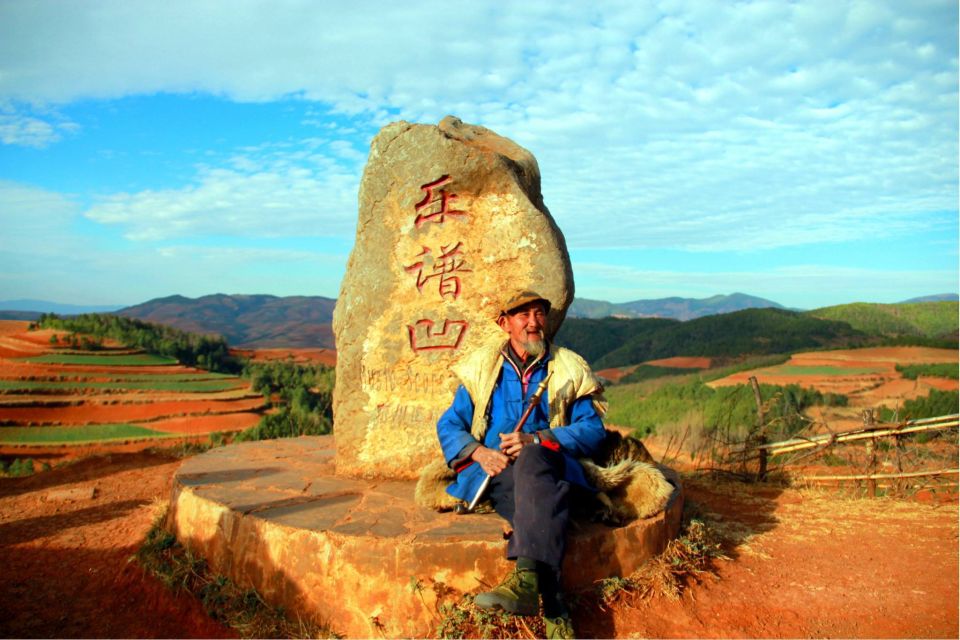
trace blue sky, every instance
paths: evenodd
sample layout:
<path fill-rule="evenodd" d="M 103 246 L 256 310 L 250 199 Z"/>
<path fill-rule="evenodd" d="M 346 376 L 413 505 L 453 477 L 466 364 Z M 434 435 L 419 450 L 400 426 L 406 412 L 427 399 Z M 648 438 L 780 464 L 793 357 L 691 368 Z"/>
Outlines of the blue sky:
<path fill-rule="evenodd" d="M 894 302 L 921 295 L 958 291 L 958 17 L 954 1 L 786 2 L 416 2 L 54 2 L 0 0 L 0 300 L 31 298 L 78 304 L 133 304 L 170 294 L 257 293 L 336 296 L 354 239 L 358 185 L 371 139 L 382 126 L 394 120 L 435 123 L 448 113 L 490 128 L 533 151 L 541 167 L 545 203 L 567 237 L 579 297 L 620 301 L 671 296 L 698 297 L 741 291 L 803 309 L 855 301 Z"/>

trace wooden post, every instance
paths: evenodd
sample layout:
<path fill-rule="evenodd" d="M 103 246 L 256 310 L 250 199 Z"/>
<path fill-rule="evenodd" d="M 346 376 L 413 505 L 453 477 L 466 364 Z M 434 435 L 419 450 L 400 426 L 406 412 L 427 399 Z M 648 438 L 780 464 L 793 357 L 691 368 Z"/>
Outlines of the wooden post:
<path fill-rule="evenodd" d="M 767 444 L 767 440 L 765 432 L 765 418 L 762 400 L 758 383 L 755 376 L 750 376 L 749 381 L 753 390 L 755 401 L 757 407 L 756 436 L 756 444 L 760 446 Z M 766 449 L 760 447 L 759 452 L 759 463 L 757 475 L 757 480 L 761 481 L 765 480 L 767 473 L 768 454 Z"/>
<path fill-rule="evenodd" d="M 877 455 L 876 438 L 870 438 L 866 444 L 866 450 L 868 469 L 868 474 L 872 475 L 876 473 L 877 465 Z M 864 428 L 867 430 L 872 430 L 876 428 L 873 409 L 866 409 L 863 413 Z M 871 497 L 876 497 L 877 493 L 877 483 L 875 478 L 869 478 L 867 481 L 867 491 Z"/>

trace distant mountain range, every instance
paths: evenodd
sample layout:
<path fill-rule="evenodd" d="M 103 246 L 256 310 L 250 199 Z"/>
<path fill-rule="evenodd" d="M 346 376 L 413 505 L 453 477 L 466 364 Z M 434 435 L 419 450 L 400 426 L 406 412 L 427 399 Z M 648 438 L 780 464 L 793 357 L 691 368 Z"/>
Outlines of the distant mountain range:
<path fill-rule="evenodd" d="M 314 296 L 300 296 L 280 297 L 268 295 L 234 295 L 216 294 L 193 299 L 177 295 L 153 300 L 117 311 L 119 315 L 172 326 L 182 330 L 199 333 L 216 333 L 225 337 L 231 346 L 248 347 L 335 348 L 331 322 L 336 299 Z"/>
<path fill-rule="evenodd" d="M 904 303 L 935 302 L 952 302 L 960 301 L 960 295 L 952 293 L 948 293 L 946 294 L 942 294 L 932 295 L 910 299 L 903 302 Z"/>
<path fill-rule="evenodd" d="M 0 312 L 18 312 L 29 313 L 35 316 L 41 313 L 54 313 L 60 315 L 73 315 L 87 313 L 109 313 L 121 309 L 124 305 L 77 305 L 30 299 L 20 299 L 14 300 L 0 301 Z M 4 318 L 11 319 L 5 314 Z"/>
<path fill-rule="evenodd" d="M 769 300 L 740 293 L 735 293 L 728 295 L 718 295 L 702 299 L 674 297 L 618 303 L 585 299 L 575 299 L 568 310 L 567 318 L 588 318 L 597 319 L 607 317 L 632 318 L 669 318 L 684 321 L 707 316 L 727 313 L 752 308 L 785 308 L 781 305 Z"/>
<path fill-rule="evenodd" d="M 84 313 L 111 313 L 167 325 L 186 331 L 224 336 L 232 346 L 247 347 L 335 348 L 332 327 L 334 299 L 318 296 L 227 295 L 215 294 L 193 299 L 177 295 L 155 299 L 132 307 L 68 305 L 36 300 L 0 301 L 0 318 L 26 320 L 36 319 L 42 311 L 69 315 Z M 675 297 L 619 303 L 576 298 L 567 313 L 568 319 L 633 318 L 655 318 L 687 321 L 704 317 L 760 308 L 783 309 L 782 305 L 772 301 L 740 293 L 700 299 Z M 831 309 L 808 312 L 826 319 L 852 321 L 846 314 Z M 943 294 L 913 299 L 907 302 L 958 300 L 957 294 Z M 875 323 L 860 319 L 864 312 L 859 309 L 852 324 L 856 329 L 876 329 Z M 892 305 L 866 305 L 888 308 Z M 905 330 L 898 326 L 895 334 Z"/>

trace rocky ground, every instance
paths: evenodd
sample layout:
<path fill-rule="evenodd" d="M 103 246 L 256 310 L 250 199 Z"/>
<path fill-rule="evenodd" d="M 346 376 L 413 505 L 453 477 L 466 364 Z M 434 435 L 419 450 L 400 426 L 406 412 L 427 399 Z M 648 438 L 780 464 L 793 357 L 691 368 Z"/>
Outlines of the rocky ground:
<path fill-rule="evenodd" d="M 582 637 L 958 637 L 958 508 L 956 498 L 928 501 L 854 498 L 827 492 L 713 482 L 700 479 L 686 482 L 693 513 L 707 520 L 724 538 L 728 559 L 717 562 L 716 575 L 689 586 L 677 602 L 660 597 L 600 609 L 592 598 L 581 598 L 574 620 Z M 171 457 L 147 452 L 125 452 L 83 459 L 30 477 L 0 479 L 0 562 L 4 568 L 0 589 L 0 637 L 230 637 L 235 634 L 207 617 L 196 600 L 173 594 L 130 559 L 149 527 L 158 503 L 168 497 L 171 478 L 179 462 Z"/>

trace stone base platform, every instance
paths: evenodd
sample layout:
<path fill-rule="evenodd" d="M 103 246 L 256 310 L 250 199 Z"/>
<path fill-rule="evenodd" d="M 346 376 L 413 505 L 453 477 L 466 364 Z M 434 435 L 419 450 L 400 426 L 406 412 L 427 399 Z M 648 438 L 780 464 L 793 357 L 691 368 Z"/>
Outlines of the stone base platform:
<path fill-rule="evenodd" d="M 213 569 L 244 586 L 255 588 L 267 601 L 307 618 L 315 618 L 347 637 L 411 637 L 435 635 L 438 585 L 444 585 L 456 594 L 484 590 L 498 582 L 513 565 L 505 559 L 504 521 L 495 514 L 439 514 L 413 504 L 414 482 L 348 479 L 334 475 L 334 443 L 331 435 L 246 443 L 215 449 L 185 461 L 175 476 L 167 528 L 186 546 L 207 559 Z M 664 513 L 617 529 L 593 523 L 572 525 L 563 578 L 569 590 L 585 589 L 603 577 L 627 575 L 660 551 L 679 531 L 683 499 L 678 488 Z"/>

